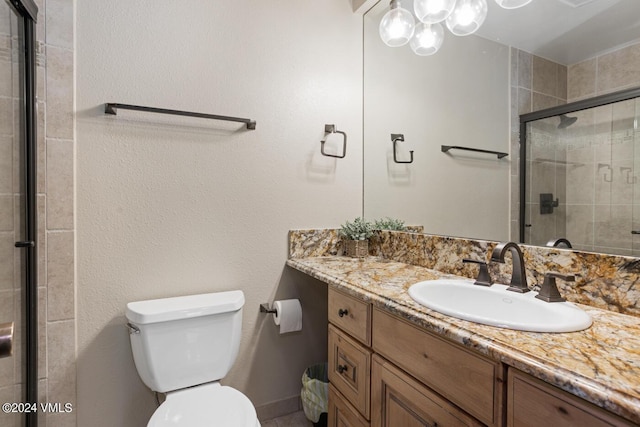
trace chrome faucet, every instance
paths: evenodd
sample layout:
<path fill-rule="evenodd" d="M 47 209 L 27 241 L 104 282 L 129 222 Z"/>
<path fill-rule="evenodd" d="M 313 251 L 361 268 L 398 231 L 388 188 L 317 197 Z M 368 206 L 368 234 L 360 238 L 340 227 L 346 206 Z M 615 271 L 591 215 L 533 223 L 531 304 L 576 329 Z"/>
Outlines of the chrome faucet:
<path fill-rule="evenodd" d="M 549 240 L 546 244 L 547 247 L 561 247 L 562 244 L 566 248 L 572 248 L 572 246 L 569 240 L 565 238 L 556 238 L 558 239 L 553 239 Z"/>
<path fill-rule="evenodd" d="M 501 243 L 496 246 L 492 252 L 491 261 L 503 263 L 505 262 L 504 256 L 508 249 L 510 250 L 512 255 L 512 276 L 509 288 L 506 290 L 522 293 L 530 291 L 527 285 L 526 274 L 524 266 L 524 261 L 523 254 L 518 245 L 512 242 L 507 242 L 505 243 Z"/>

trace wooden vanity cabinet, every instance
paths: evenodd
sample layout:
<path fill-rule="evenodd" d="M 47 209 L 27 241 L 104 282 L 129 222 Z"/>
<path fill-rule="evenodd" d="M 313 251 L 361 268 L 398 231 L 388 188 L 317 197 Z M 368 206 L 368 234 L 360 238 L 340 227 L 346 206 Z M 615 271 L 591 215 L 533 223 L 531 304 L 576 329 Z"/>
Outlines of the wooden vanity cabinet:
<path fill-rule="evenodd" d="M 585 426 L 592 427 L 631 426 L 635 425 L 577 397 L 513 368 L 509 368 L 508 376 L 507 419 L 507 427 L 568 426 L 581 427 Z"/>
<path fill-rule="evenodd" d="M 460 345 L 444 339 L 388 312 L 375 308 L 373 314 L 373 350 L 392 362 L 425 385 L 483 423 L 490 426 L 499 426 L 502 422 L 502 407 L 504 391 L 504 368 L 502 364 L 470 351 Z M 381 403 L 374 399 L 374 404 Z"/>
<path fill-rule="evenodd" d="M 329 325 L 328 337 L 329 345 L 329 381 L 365 418 L 369 420 L 370 406 L 370 371 L 371 351 L 356 342 L 333 325 Z"/>
<path fill-rule="evenodd" d="M 328 418 L 329 426 L 365 426 L 388 427 L 420 425 L 461 426 L 498 425 L 499 405 L 502 401 L 501 364 L 481 357 L 453 343 L 440 338 L 403 320 L 354 297 L 331 288 L 328 293 L 329 345 L 329 368 L 330 398 Z"/>
<path fill-rule="evenodd" d="M 331 427 L 477 426 L 484 425 L 497 427 L 608 426 L 624 427 L 636 425 L 590 403 L 520 371 L 488 358 L 416 325 L 404 319 L 329 287 L 329 407 L 328 420 Z"/>
<path fill-rule="evenodd" d="M 398 427 L 449 426 L 453 427 L 464 426 L 482 426 L 483 424 L 471 417 L 395 366 L 378 355 L 374 355 L 372 363 L 372 412 L 371 417 L 372 427 Z"/>
<path fill-rule="evenodd" d="M 331 384 L 329 388 L 328 425 L 335 427 L 369 427 L 370 423 L 366 420 L 353 408 Z"/>
<path fill-rule="evenodd" d="M 330 385 L 328 425 L 334 427 L 341 426 L 368 427 L 370 414 L 371 348 L 371 304 L 330 288 L 328 292 L 328 318 L 329 322 L 328 339 L 329 343 L 328 356 L 329 379 Z"/>
<path fill-rule="evenodd" d="M 328 318 L 329 322 L 364 345 L 370 348 L 371 342 L 371 316 L 372 308 L 370 303 L 367 303 L 354 297 L 330 288 L 328 294 Z"/>

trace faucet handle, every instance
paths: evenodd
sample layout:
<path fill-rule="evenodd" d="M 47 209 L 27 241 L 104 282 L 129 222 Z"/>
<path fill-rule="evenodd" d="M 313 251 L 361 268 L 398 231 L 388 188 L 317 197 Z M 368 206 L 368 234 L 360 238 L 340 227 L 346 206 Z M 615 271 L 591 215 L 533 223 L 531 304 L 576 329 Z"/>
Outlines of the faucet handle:
<path fill-rule="evenodd" d="M 475 282 L 474 283 L 475 285 L 486 286 L 491 286 L 493 283 L 488 270 L 488 263 L 484 261 L 480 260 L 476 260 L 465 258 L 462 263 L 474 263 L 479 264 L 479 272 Z"/>
<path fill-rule="evenodd" d="M 575 275 L 566 275 L 555 272 L 547 272 L 544 276 L 544 280 L 540 292 L 535 297 L 542 300 L 546 302 L 562 302 L 567 300 L 562 297 L 557 288 L 556 278 L 571 282 L 575 281 Z"/>

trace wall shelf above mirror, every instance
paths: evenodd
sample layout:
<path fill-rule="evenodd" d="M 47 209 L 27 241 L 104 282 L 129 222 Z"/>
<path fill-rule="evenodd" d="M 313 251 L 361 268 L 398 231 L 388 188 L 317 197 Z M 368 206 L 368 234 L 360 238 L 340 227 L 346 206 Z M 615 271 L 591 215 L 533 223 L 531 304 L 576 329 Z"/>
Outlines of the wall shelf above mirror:
<path fill-rule="evenodd" d="M 364 192 L 363 213 L 365 217 L 391 216 L 403 219 L 406 223 L 423 225 L 427 233 L 497 240 L 520 240 L 520 193 L 519 116 L 540 110 L 640 85 L 640 29 L 632 20 L 640 14 L 640 3 L 636 0 L 597 0 L 576 8 L 561 0 L 535 0 L 520 9 L 504 10 L 492 0 L 488 0 L 489 11 L 485 22 L 476 34 L 463 37 L 446 34 L 442 48 L 433 56 L 419 57 L 409 49 L 388 47 L 381 41 L 378 30 L 380 20 L 389 7 L 389 1 L 383 0 L 372 6 L 364 15 Z M 407 142 L 398 145 L 398 156 L 408 159 L 409 151 L 432 153 L 442 144 L 464 146 L 472 138 L 476 147 L 510 154 L 499 161 L 488 161 L 486 153 L 463 153 L 456 156 L 420 155 L 411 166 L 394 163 L 387 136 L 401 128 Z M 592 168 L 582 159 L 552 158 L 541 152 L 532 152 L 530 159 L 547 166 L 564 164 L 581 172 Z M 578 247 L 583 250 L 640 256 L 640 237 L 632 237 L 638 241 L 623 253 L 598 246 Z M 634 229 L 640 228 L 640 206 L 630 206 Z M 583 134 L 588 133 L 587 120 L 569 126 Z M 634 165 L 626 165 L 631 183 L 640 169 Z M 413 9 L 412 0 L 401 0 L 404 8 Z M 557 235 L 534 244 L 544 245 L 548 240 L 571 236 Z M 613 164 L 612 173 L 621 172 Z M 560 197 L 558 212 L 564 203 Z M 561 194 L 555 190 L 544 193 Z M 640 147 L 635 154 L 640 159 Z"/>

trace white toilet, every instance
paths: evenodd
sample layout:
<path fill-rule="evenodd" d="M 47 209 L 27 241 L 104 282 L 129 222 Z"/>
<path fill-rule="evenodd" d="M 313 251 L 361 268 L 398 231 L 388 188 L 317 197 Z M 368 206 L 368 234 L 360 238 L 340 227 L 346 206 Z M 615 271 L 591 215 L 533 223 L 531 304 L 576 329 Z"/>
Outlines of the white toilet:
<path fill-rule="evenodd" d="M 148 427 L 183 426 L 260 427 L 256 412 L 249 399 L 239 391 L 220 384 L 219 380 L 227 374 L 235 361 L 240 344 L 244 295 L 241 291 L 223 292 L 135 302 L 127 304 L 126 313 L 135 365 L 142 380 L 153 391 L 167 393 L 166 399 L 155 412 L 148 423 Z"/>

